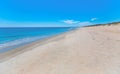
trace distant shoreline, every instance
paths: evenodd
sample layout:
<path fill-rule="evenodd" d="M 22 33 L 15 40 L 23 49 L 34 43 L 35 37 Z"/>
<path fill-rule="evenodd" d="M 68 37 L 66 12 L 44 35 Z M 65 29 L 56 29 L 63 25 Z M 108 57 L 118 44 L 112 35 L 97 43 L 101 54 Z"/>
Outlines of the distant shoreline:
<path fill-rule="evenodd" d="M 105 26 L 116 25 L 120 23 L 120 22 L 113 22 L 111 23 L 99 24 L 90 25 L 86 26 L 82 26 L 85 27 L 90 27 L 101 26 Z"/>

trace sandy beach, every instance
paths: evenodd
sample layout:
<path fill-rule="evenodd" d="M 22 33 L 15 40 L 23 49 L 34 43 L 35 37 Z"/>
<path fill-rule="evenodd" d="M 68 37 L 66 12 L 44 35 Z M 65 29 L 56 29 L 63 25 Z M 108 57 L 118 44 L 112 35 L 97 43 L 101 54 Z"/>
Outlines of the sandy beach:
<path fill-rule="evenodd" d="M 120 74 L 120 24 L 115 24 L 110 25 L 99 26 L 83 27 L 76 30 L 59 35 L 45 40 L 46 41 L 41 41 L 35 42 L 33 43 L 17 49 L 13 51 L 7 52 L 3 54 L 0 54 L 0 61 L 1 59 L 0 66 L 0 74 Z"/>

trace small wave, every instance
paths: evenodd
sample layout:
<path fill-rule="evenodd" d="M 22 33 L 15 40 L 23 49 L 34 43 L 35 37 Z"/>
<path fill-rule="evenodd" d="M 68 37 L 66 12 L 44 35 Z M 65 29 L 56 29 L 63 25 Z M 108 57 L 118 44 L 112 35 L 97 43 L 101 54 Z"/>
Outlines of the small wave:
<path fill-rule="evenodd" d="M 3 49 L 16 46 L 19 45 L 25 44 L 38 40 L 42 39 L 48 36 L 39 36 L 37 37 L 29 37 L 21 39 L 16 40 L 2 44 L 0 44 L 0 50 Z"/>

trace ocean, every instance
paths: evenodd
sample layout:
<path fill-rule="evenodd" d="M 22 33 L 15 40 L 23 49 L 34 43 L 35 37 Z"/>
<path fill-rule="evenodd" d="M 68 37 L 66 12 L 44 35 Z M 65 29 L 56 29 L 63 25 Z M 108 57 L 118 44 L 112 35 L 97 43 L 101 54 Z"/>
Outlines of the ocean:
<path fill-rule="evenodd" d="M 48 37 L 60 34 L 74 29 L 75 28 L 69 27 L 18 27 L 20 28 L 14 27 L 13 28 L 11 27 L 7 28 L 0 28 L 0 53 L 2 53 L 8 51 L 9 51 L 16 48 L 21 46 L 24 45 L 40 40 L 44 39 Z"/>

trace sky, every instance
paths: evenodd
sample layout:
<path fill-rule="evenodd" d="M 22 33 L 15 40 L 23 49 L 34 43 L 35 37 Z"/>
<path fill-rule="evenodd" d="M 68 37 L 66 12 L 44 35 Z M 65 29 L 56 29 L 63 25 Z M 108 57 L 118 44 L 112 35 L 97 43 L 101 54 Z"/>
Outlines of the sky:
<path fill-rule="evenodd" d="M 52 27 L 77 26 L 82 26 L 95 24 L 100 23 L 106 23 L 120 21 L 120 0 L 0 0 L 0 27 Z"/>

